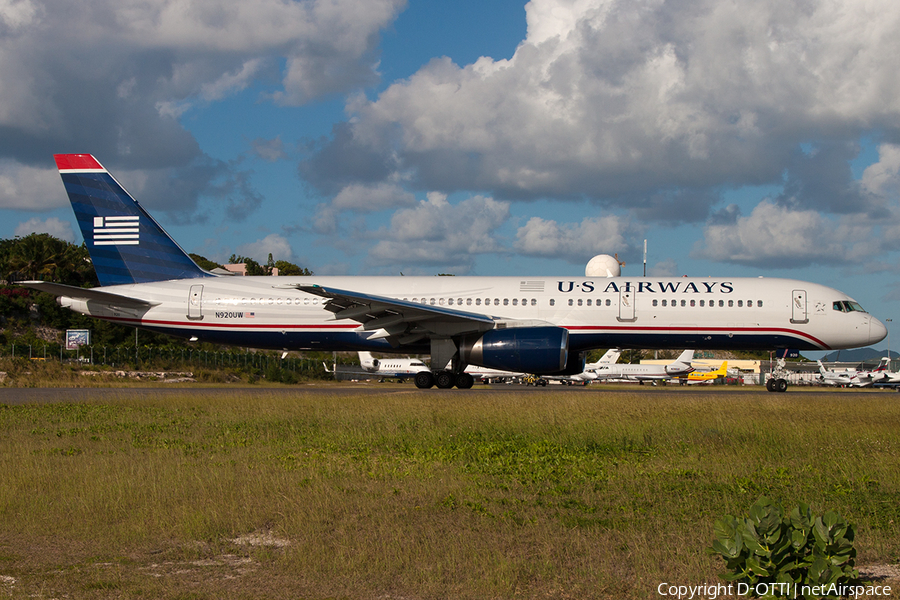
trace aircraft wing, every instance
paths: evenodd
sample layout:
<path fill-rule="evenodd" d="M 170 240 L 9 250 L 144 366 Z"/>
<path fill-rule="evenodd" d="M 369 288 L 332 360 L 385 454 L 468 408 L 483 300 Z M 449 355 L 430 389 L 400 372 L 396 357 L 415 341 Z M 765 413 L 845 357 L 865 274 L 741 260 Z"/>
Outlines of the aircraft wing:
<path fill-rule="evenodd" d="M 434 306 L 316 285 L 298 284 L 293 288 L 328 299 L 324 307 L 335 314 L 335 320 L 350 319 L 360 322 L 365 330 L 375 332 L 368 339 L 385 339 L 394 346 L 414 343 L 424 338 L 450 336 L 487 331 L 494 328 L 497 321 L 491 316 L 452 309 L 442 306 Z"/>
<path fill-rule="evenodd" d="M 93 301 L 117 307 L 138 309 L 149 308 L 156 305 L 156 303 L 117 294 L 105 291 L 101 288 L 82 288 L 56 283 L 41 281 L 21 281 L 16 283 L 20 285 L 59 296 L 63 296 L 78 300 Z"/>

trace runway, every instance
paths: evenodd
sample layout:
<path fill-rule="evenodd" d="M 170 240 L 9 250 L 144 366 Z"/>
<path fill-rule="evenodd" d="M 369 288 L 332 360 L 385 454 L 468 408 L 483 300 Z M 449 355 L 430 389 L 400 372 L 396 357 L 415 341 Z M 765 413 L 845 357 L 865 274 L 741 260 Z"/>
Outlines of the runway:
<path fill-rule="evenodd" d="M 470 390 L 442 389 L 418 390 L 413 384 L 379 383 L 354 383 L 350 384 L 312 383 L 290 387 L 282 386 L 168 386 L 164 384 L 141 387 L 118 387 L 0 388 L 0 405 L 17 405 L 59 403 L 101 402 L 124 398 L 145 398 L 193 395 L 198 397 L 209 396 L 211 401 L 221 394 L 240 394 L 246 396 L 288 396 L 300 394 L 335 395 L 431 394 L 451 398 L 462 395 L 523 394 L 564 394 L 569 393 L 603 395 L 607 394 L 666 395 L 703 394 L 711 397 L 724 396 L 732 397 L 737 394 L 770 394 L 761 386 L 670 386 L 608 385 L 539 387 L 522 385 L 477 385 Z M 821 394 L 861 395 L 866 394 L 897 393 L 892 390 L 881 390 L 849 388 L 799 387 L 795 386 L 779 396 L 807 396 Z"/>

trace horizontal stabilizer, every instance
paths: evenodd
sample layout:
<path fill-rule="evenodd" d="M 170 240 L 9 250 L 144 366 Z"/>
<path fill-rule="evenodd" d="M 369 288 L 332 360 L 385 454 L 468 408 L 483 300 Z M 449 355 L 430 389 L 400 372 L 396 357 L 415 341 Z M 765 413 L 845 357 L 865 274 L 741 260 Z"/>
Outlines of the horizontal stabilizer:
<path fill-rule="evenodd" d="M 129 297 L 96 289 L 82 288 L 44 281 L 23 281 L 16 284 L 59 296 L 63 296 L 78 300 L 93 301 L 123 308 L 148 308 L 159 304 L 143 300 Z"/>

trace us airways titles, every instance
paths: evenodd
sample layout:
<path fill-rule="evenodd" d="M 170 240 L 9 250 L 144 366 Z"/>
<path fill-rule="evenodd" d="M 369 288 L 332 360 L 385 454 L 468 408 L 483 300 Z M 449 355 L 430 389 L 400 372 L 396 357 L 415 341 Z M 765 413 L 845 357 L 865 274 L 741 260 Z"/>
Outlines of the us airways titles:
<path fill-rule="evenodd" d="M 718 293 L 728 294 L 733 292 L 733 283 L 728 281 L 719 282 L 715 281 L 688 282 L 678 281 L 664 282 L 640 281 L 636 282 L 626 281 L 622 287 L 614 281 L 609 281 L 602 293 L 618 293 L 622 291 L 628 292 L 645 293 Z M 580 291 L 586 293 L 593 293 L 598 290 L 594 281 L 583 281 L 579 283 L 575 281 L 558 281 L 558 292 L 565 293 Z"/>

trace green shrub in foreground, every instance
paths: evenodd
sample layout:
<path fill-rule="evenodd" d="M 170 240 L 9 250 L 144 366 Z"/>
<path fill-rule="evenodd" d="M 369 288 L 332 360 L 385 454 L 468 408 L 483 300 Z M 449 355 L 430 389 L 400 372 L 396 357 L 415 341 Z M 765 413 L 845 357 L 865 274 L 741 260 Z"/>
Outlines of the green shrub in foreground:
<path fill-rule="evenodd" d="M 790 584 L 790 589 L 800 591 L 806 586 L 855 585 L 859 580 L 859 573 L 854 567 L 856 551 L 853 545 L 855 529 L 837 514 L 830 511 L 819 517 L 814 517 L 808 505 L 801 503 L 786 517 L 781 504 L 762 496 L 750 509 L 749 518 L 737 519 L 730 515 L 716 521 L 714 527 L 715 539 L 708 553 L 721 556 L 730 572 L 722 575 L 728 581 L 748 584 L 751 594 L 758 583 Z M 762 587 L 778 594 L 779 586 Z"/>

